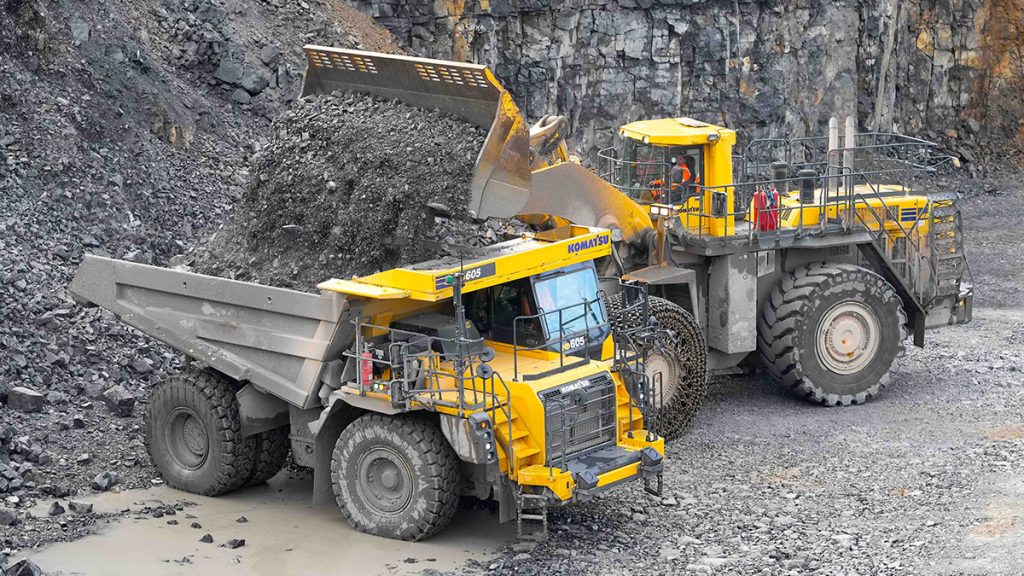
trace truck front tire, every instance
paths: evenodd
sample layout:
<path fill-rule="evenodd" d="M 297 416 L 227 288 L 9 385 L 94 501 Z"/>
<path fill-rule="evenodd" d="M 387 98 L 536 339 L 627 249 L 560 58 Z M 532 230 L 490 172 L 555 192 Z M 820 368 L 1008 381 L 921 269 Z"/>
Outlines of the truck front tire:
<path fill-rule="evenodd" d="M 385 416 L 378 414 L 367 414 L 355 420 L 344 429 L 336 442 L 331 465 L 332 484 L 338 504 L 349 523 L 359 531 L 389 538 L 416 541 L 437 534 L 451 521 L 456 509 L 460 489 L 456 456 L 436 424 L 419 416 Z"/>
<path fill-rule="evenodd" d="M 859 404 L 875 396 L 890 380 L 903 354 L 907 320 L 901 300 L 891 285 L 876 273 L 854 265 L 820 263 L 806 265 L 787 275 L 771 293 L 758 320 L 758 347 L 763 366 L 773 380 L 802 396 L 829 406 Z"/>
<path fill-rule="evenodd" d="M 189 371 L 171 377 L 159 384 L 152 393 L 146 410 L 145 433 L 147 448 L 156 468 L 168 485 L 192 493 L 214 497 L 234 490 L 249 482 L 253 472 L 256 443 L 255 438 L 242 438 L 236 397 L 227 380 L 215 373 L 204 371 Z"/>

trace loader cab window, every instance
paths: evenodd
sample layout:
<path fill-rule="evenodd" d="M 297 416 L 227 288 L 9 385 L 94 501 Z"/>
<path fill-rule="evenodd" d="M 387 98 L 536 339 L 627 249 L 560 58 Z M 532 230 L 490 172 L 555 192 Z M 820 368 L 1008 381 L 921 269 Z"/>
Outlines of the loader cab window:
<path fill-rule="evenodd" d="M 626 138 L 624 146 L 623 157 L 630 168 L 626 188 L 633 199 L 641 203 L 662 202 L 678 203 L 682 201 L 686 195 L 692 194 L 695 186 L 703 183 L 704 169 L 704 146 L 655 146 Z"/>
<path fill-rule="evenodd" d="M 623 158 L 626 163 L 628 170 L 624 184 L 629 196 L 634 200 L 641 202 L 653 202 L 650 192 L 651 183 L 665 176 L 664 164 L 665 160 L 661 148 L 642 143 L 632 139 L 627 138 L 624 143 Z"/>
<path fill-rule="evenodd" d="M 695 184 L 702 184 L 704 180 L 704 159 L 703 146 L 690 146 L 686 147 L 667 147 L 666 150 L 669 158 L 676 157 L 678 165 L 685 166 L 690 175 L 690 183 Z"/>

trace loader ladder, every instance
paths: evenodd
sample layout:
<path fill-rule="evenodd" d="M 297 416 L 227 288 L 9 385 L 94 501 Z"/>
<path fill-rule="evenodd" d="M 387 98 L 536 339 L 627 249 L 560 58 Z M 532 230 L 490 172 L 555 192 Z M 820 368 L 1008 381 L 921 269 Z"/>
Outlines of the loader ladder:
<path fill-rule="evenodd" d="M 869 183 L 870 195 L 850 191 L 850 208 L 847 212 L 873 239 L 866 256 L 873 260 L 888 282 L 894 287 L 905 302 L 910 302 L 909 319 L 914 330 L 914 344 L 919 347 L 924 345 L 924 329 L 928 309 L 937 298 L 961 296 L 961 283 L 965 270 L 969 272 L 963 246 L 960 215 L 952 197 L 938 195 L 930 198 L 926 209 L 928 214 L 928 231 L 923 236 L 918 229 L 923 220 L 917 219 L 908 226 L 902 225 L 900 216 Z M 867 200 L 872 195 L 881 205 L 880 211 L 871 208 Z"/>
<path fill-rule="evenodd" d="M 933 202 L 931 210 L 929 237 L 935 272 L 935 297 L 959 296 L 961 280 L 967 268 L 967 262 L 963 246 L 962 225 L 960 213 L 951 199 L 940 199 Z"/>

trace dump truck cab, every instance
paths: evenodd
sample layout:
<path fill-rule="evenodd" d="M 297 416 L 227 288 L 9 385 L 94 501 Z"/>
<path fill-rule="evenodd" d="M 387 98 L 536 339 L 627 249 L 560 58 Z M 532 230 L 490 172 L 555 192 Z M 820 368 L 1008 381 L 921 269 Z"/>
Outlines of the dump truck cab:
<path fill-rule="evenodd" d="M 326 280 L 311 294 L 87 255 L 70 288 L 81 302 L 105 307 L 128 323 L 187 354 L 186 371 L 155 387 L 147 408 L 147 444 L 157 468 L 171 486 L 211 496 L 269 478 L 282 467 L 289 444 L 296 463 L 314 470 L 314 499 L 321 502 L 331 493 L 355 528 L 393 538 L 420 539 L 434 534 L 450 521 L 460 494 L 498 500 L 501 520 L 518 520 L 522 536 L 544 533 L 547 508 L 587 498 L 626 481 L 642 481 L 649 492 L 660 494 L 664 447 L 652 408 L 662 377 L 645 366 L 651 351 L 666 343 L 667 334 L 647 318 L 646 286 L 623 281 L 618 305 L 642 320 L 636 326 L 612 328 L 593 261 L 610 255 L 611 239 L 608 230 L 567 225 L 447 257 L 359 277 Z"/>

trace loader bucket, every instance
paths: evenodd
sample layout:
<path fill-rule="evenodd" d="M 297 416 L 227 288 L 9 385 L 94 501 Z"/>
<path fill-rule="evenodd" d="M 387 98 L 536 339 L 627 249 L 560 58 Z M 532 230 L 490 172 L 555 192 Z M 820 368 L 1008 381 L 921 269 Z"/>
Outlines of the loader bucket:
<path fill-rule="evenodd" d="M 484 145 L 478 154 L 471 190 L 469 210 L 477 218 L 509 218 L 517 214 L 528 198 L 531 178 L 528 129 L 511 96 L 485 66 L 396 55 L 340 49 L 313 45 L 304 47 L 308 63 L 301 96 L 330 93 L 337 90 L 363 92 L 396 99 L 413 106 L 429 109 L 437 109 L 488 130 Z"/>

